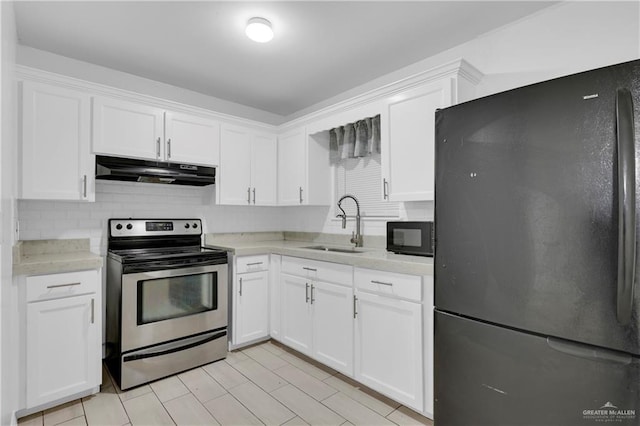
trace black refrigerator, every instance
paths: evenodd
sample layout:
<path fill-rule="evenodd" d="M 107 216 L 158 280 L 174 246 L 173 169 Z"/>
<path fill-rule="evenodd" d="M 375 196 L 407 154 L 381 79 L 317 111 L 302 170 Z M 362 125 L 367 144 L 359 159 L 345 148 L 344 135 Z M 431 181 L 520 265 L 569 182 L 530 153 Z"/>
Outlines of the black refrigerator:
<path fill-rule="evenodd" d="M 640 248 L 640 218 L 640 60 L 542 82 L 436 111 L 435 290 L 435 421 L 437 426 L 458 425 L 549 425 L 640 424 Z"/>

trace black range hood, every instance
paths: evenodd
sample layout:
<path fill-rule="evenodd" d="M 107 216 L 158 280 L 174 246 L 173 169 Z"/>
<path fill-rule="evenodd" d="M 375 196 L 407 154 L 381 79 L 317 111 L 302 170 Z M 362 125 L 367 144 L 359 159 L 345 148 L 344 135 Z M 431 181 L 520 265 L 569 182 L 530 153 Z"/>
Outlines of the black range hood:
<path fill-rule="evenodd" d="M 122 158 L 98 155 L 96 158 L 96 179 L 106 180 L 127 181 L 181 185 L 200 186 L 210 185 L 215 183 L 215 167 L 209 167 L 184 164 Z"/>

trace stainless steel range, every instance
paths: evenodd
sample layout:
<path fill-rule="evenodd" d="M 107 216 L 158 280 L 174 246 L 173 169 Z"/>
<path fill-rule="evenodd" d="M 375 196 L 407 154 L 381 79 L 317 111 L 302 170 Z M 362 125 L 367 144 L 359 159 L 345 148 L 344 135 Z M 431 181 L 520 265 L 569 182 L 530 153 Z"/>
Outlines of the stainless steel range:
<path fill-rule="evenodd" d="M 154 219 L 110 219 L 107 264 L 106 332 L 107 348 L 107 365 L 112 375 L 123 390 L 224 358 L 227 352 L 227 307 L 228 281 L 227 252 L 201 247 L 202 224 L 199 219 L 162 220 Z"/>

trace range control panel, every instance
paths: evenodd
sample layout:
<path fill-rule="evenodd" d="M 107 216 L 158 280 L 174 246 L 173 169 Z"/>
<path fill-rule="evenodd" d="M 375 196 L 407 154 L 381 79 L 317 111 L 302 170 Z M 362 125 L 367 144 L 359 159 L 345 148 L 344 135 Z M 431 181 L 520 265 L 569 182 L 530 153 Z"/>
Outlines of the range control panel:
<path fill-rule="evenodd" d="M 161 219 L 109 219 L 109 228 L 110 236 L 115 237 L 157 236 L 180 235 L 202 235 L 202 224 L 200 219 L 171 219 L 167 220 Z"/>

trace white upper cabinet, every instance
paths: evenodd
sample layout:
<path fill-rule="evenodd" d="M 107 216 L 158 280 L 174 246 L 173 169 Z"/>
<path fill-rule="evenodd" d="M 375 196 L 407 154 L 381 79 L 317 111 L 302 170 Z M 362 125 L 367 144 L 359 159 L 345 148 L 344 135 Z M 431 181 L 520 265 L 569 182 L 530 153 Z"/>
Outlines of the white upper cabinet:
<path fill-rule="evenodd" d="M 275 135 L 257 133 L 251 129 L 238 126 L 223 125 L 221 129 L 221 142 L 220 155 L 221 165 L 218 180 L 218 188 L 219 204 L 234 205 L 276 205 L 276 152 L 277 148 Z"/>
<path fill-rule="evenodd" d="M 151 160 L 218 166 L 219 160 L 220 124 L 215 121 L 191 115 L 168 111 L 151 106 L 133 102 L 103 97 L 93 97 L 93 153 Z"/>
<path fill-rule="evenodd" d="M 215 166 L 219 165 L 220 135 L 220 124 L 215 121 L 181 113 L 171 112 L 165 112 L 165 121 L 166 159 L 170 161 L 193 164 L 213 165 Z"/>
<path fill-rule="evenodd" d="M 306 183 L 305 179 L 306 169 L 305 165 L 306 161 L 305 136 L 304 128 L 300 128 L 278 137 L 278 205 L 296 205 L 303 204 L 306 197 Z"/>
<path fill-rule="evenodd" d="M 435 154 L 434 150 L 435 116 L 436 109 L 451 105 L 451 82 L 448 79 L 404 92 L 392 98 L 388 105 L 388 134 L 386 142 L 383 146 L 383 194 L 391 201 L 434 200 L 434 180 Z"/>
<path fill-rule="evenodd" d="M 474 88 L 480 78 L 480 73 L 464 61 L 448 64 L 448 69 L 442 77 L 431 79 L 421 85 L 390 96 L 381 115 L 382 180 L 383 198 L 390 201 L 415 201 L 434 200 L 435 162 L 435 109 L 447 107 L 471 98 L 474 92 Z"/>
<path fill-rule="evenodd" d="M 275 205 L 277 201 L 277 139 L 275 135 L 260 134 L 256 134 L 253 138 L 251 157 L 252 202 L 255 205 Z"/>
<path fill-rule="evenodd" d="M 316 135 L 307 135 L 304 128 L 298 128 L 278 136 L 278 205 L 329 205 L 331 195 L 330 186 L 331 182 L 329 158 L 329 141 L 328 132 L 320 133 Z"/>
<path fill-rule="evenodd" d="M 90 99 L 87 93 L 40 83 L 24 81 L 22 85 L 22 108 L 21 115 L 22 137 L 20 155 L 21 168 L 20 199 L 49 199 L 95 201 L 95 185 L 94 178 L 95 158 L 89 153 L 90 133 Z"/>
<path fill-rule="evenodd" d="M 158 108 L 127 101 L 102 97 L 93 97 L 93 153 L 153 160 L 162 160 L 164 156 L 164 111 Z"/>

